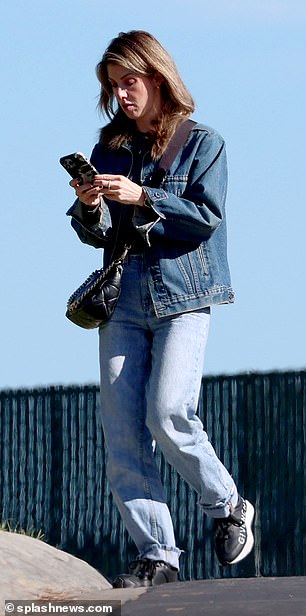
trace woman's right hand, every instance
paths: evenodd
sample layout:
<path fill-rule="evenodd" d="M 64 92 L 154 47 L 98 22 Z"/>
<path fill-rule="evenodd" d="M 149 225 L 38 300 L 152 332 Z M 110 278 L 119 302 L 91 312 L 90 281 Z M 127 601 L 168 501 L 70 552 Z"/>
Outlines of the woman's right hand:
<path fill-rule="evenodd" d="M 88 184 L 79 184 L 79 179 L 74 179 L 69 182 L 71 187 L 75 189 L 75 193 L 82 203 L 88 207 L 93 208 L 97 207 L 100 203 L 101 198 L 100 197 L 100 187 L 93 187 L 92 184 L 86 183 Z"/>

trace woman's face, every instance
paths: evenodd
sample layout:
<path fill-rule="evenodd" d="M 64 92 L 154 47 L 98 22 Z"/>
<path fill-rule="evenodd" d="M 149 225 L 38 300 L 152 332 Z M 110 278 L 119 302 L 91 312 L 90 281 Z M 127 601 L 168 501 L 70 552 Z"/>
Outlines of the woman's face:
<path fill-rule="evenodd" d="M 114 94 L 118 103 L 128 118 L 135 120 L 138 130 L 145 132 L 149 131 L 152 127 L 152 122 L 159 115 L 161 108 L 161 96 L 158 82 L 156 78 L 152 77 L 139 76 L 139 74 L 131 72 L 130 70 L 119 65 L 109 63 L 107 66 L 108 78 L 112 86 Z"/>

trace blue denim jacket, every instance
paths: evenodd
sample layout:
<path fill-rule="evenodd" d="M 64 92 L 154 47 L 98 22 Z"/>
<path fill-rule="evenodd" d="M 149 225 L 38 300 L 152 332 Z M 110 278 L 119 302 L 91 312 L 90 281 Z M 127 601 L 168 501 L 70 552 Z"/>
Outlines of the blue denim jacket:
<path fill-rule="evenodd" d="M 227 166 L 224 140 L 215 130 L 201 124 L 195 124 L 183 148 L 176 157 L 161 187 L 155 188 L 150 185 L 152 176 L 158 165 L 147 153 L 142 159 L 141 182 L 151 207 L 134 207 L 133 224 L 145 241 L 144 258 L 148 273 L 149 287 L 156 315 L 161 317 L 198 309 L 216 304 L 234 302 L 234 296 L 230 283 L 230 276 L 227 257 L 227 245 L 225 207 L 227 183 Z M 91 214 L 85 213 L 78 199 L 66 213 L 72 217 L 72 225 L 83 242 L 98 248 L 104 248 L 104 266 L 108 264 L 114 252 L 117 231 L 123 206 L 105 199 L 103 207 Z M 132 147 L 128 145 L 116 151 L 107 149 L 98 143 L 92 153 L 91 160 L 99 172 L 129 176 L 133 163 Z"/>

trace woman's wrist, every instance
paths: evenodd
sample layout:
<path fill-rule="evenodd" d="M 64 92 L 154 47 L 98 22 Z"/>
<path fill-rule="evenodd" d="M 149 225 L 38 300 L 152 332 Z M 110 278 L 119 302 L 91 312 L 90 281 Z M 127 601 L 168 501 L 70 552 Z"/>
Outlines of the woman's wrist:
<path fill-rule="evenodd" d="M 141 205 L 144 207 L 151 208 L 151 203 L 149 198 L 147 192 L 143 186 L 142 191 L 142 201 Z"/>
<path fill-rule="evenodd" d="M 101 216 L 102 202 L 102 196 L 98 204 L 94 206 L 89 206 L 81 201 L 80 202 L 82 210 L 82 216 L 85 223 L 85 224 L 92 225 L 99 221 Z"/>
<path fill-rule="evenodd" d="M 88 204 L 83 201 L 79 198 L 81 204 L 84 209 L 86 208 L 86 212 L 87 210 L 89 214 L 95 212 L 101 207 L 102 203 L 102 195 L 100 195 L 98 199 L 97 199 L 92 203 Z"/>
<path fill-rule="evenodd" d="M 146 198 L 145 192 L 142 187 L 140 197 L 138 201 L 138 205 L 140 206 L 144 206 L 145 204 L 145 196 Z"/>

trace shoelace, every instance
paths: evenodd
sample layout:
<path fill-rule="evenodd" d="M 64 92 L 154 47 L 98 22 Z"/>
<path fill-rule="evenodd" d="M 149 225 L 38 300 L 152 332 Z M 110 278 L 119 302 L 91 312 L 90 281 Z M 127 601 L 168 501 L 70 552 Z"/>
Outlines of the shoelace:
<path fill-rule="evenodd" d="M 219 519 L 216 522 L 216 537 L 219 539 L 227 539 L 229 536 L 229 527 L 232 525 L 239 527 L 243 525 L 243 521 L 240 521 L 235 518 L 231 516 L 227 517 L 229 518 Z"/>
<path fill-rule="evenodd" d="M 137 569 L 135 572 L 135 576 L 140 578 L 142 579 L 148 577 L 148 579 L 152 579 L 155 573 L 158 562 L 150 559 L 145 560 L 139 561 L 140 560 L 133 561 L 129 564 L 129 568 L 133 571 Z"/>

